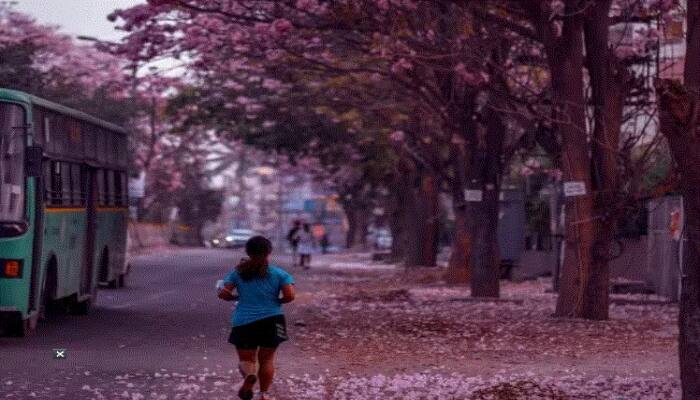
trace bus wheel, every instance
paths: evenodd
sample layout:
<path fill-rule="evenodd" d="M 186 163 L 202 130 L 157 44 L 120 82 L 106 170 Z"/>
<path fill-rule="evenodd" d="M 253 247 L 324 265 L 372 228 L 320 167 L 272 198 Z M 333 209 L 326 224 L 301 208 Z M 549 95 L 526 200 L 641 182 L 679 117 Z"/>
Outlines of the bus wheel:
<path fill-rule="evenodd" d="M 107 249 L 102 252 L 100 259 L 99 268 L 99 277 L 98 281 L 101 286 L 105 286 L 111 289 L 118 288 L 118 280 L 116 279 L 109 280 L 110 270 L 109 253 Z"/>
<path fill-rule="evenodd" d="M 54 262 L 52 261 L 47 269 L 42 289 L 39 307 L 38 319 L 43 320 L 47 320 L 53 318 L 57 313 L 57 308 L 53 297 L 56 291 L 56 267 Z"/>
<path fill-rule="evenodd" d="M 92 307 L 93 301 L 92 297 L 82 301 L 76 301 L 72 303 L 71 308 L 71 314 L 76 315 L 88 315 Z"/>
<path fill-rule="evenodd" d="M 30 319 L 23 320 L 20 313 L 14 313 L 3 318 L 2 323 L 3 328 L 1 332 L 3 336 L 12 337 L 23 337 L 29 334 L 32 330 L 30 326 Z"/>
<path fill-rule="evenodd" d="M 126 279 L 130 271 L 131 267 L 131 265 L 129 264 L 127 264 L 125 272 L 119 275 L 117 287 L 122 288 L 126 286 Z"/>

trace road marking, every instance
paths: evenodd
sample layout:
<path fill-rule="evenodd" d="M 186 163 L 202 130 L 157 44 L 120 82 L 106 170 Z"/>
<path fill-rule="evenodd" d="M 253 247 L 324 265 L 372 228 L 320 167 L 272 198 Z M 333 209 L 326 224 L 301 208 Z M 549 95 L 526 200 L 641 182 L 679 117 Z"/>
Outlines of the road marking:
<path fill-rule="evenodd" d="M 157 300 L 171 294 L 175 294 L 179 290 L 171 290 L 152 295 L 146 297 L 135 301 L 129 302 L 122 304 L 109 307 L 109 305 L 107 308 L 115 309 L 119 309 L 128 308 L 133 306 L 142 304 L 146 304 L 151 301 Z"/>

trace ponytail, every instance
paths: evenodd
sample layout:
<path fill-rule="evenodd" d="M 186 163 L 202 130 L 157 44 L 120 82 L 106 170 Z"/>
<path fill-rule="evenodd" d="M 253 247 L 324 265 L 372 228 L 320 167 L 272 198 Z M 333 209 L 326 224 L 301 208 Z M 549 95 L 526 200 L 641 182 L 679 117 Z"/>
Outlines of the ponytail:
<path fill-rule="evenodd" d="M 265 278 L 268 273 L 268 264 L 266 260 L 260 258 L 254 257 L 256 258 L 245 259 L 241 261 L 236 268 L 239 275 L 243 281 L 247 281 L 258 278 Z"/>

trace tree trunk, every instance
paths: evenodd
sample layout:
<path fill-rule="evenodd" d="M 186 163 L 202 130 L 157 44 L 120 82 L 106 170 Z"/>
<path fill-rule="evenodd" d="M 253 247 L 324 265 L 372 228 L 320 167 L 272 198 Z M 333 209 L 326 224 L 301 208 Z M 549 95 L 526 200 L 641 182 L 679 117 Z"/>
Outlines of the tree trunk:
<path fill-rule="evenodd" d="M 416 165 L 408 156 L 404 154 L 398 165 L 399 171 L 393 182 L 393 201 L 391 206 L 393 243 L 392 244 L 392 255 L 395 257 L 400 255 L 407 266 L 435 266 L 438 248 L 439 224 L 439 195 L 436 177 Z"/>
<path fill-rule="evenodd" d="M 698 128 L 698 117 L 700 110 L 700 2 L 688 2 L 687 15 L 688 32 L 686 39 L 687 46 L 684 75 L 684 85 L 674 81 L 666 80 L 657 82 L 656 86 L 659 99 L 659 117 L 661 130 L 668 140 L 671 152 L 680 176 L 680 186 L 684 201 L 684 210 L 685 218 L 684 233 L 687 250 L 683 257 L 679 319 L 679 360 L 683 400 L 700 399 L 700 169 L 700 132 Z"/>
<path fill-rule="evenodd" d="M 687 249 L 683 257 L 679 320 L 679 351 L 683 399 L 700 399 L 700 184 L 700 172 L 697 167 L 700 163 L 700 133 L 698 129 L 697 118 L 699 101 L 697 96 L 688 91 L 676 82 L 663 81 L 657 84 L 657 91 L 660 95 L 660 114 L 661 130 L 668 139 L 671 151 L 681 177 L 680 186 L 683 197 L 685 220 L 684 230 Z"/>
<path fill-rule="evenodd" d="M 344 210 L 348 225 L 348 229 L 346 233 L 346 248 L 349 249 L 354 248 L 357 244 L 356 240 L 358 235 L 359 227 L 357 214 L 358 210 L 351 206 L 345 205 Z"/>
<path fill-rule="evenodd" d="M 469 282 L 470 276 L 469 260 L 471 247 L 468 233 L 467 232 L 467 215 L 462 194 L 453 196 L 453 211 L 455 215 L 455 224 L 452 239 L 452 244 L 446 277 L 446 281 L 450 283 L 458 283 L 465 284 Z"/>
<path fill-rule="evenodd" d="M 499 297 L 500 262 L 498 248 L 497 232 L 499 205 L 500 179 L 504 162 L 502 157 L 506 128 L 498 114 L 488 109 L 482 112 L 483 123 L 475 127 L 476 131 L 474 144 L 468 161 L 462 161 L 468 157 L 456 157 L 454 161 L 462 164 L 467 179 L 455 179 L 453 186 L 453 205 L 456 217 L 452 251 L 447 277 L 450 282 L 464 282 L 469 279 L 472 297 Z M 467 181 L 469 190 L 481 191 L 481 199 L 466 199 L 459 183 Z"/>
<path fill-rule="evenodd" d="M 407 240 L 408 232 L 406 224 L 407 216 L 406 210 L 404 206 L 404 200 L 407 195 L 408 190 L 404 185 L 398 184 L 393 184 L 390 195 L 390 203 L 388 207 L 389 219 L 389 223 L 392 236 L 391 256 L 392 262 L 403 262 L 408 251 L 408 247 Z"/>
<path fill-rule="evenodd" d="M 579 313 L 582 317 L 601 320 L 608 318 L 609 300 L 609 261 L 611 256 L 609 247 L 613 242 L 617 227 L 619 182 L 618 153 L 624 101 L 629 86 L 629 75 L 624 66 L 620 65 L 608 44 L 610 23 L 609 12 L 612 0 L 602 0 L 594 7 L 589 8 L 585 18 L 584 28 L 585 32 L 586 64 L 590 77 L 594 120 L 593 124 L 592 157 L 592 186 L 596 220 L 594 224 L 596 240 L 589 279 L 581 289 L 583 301 Z"/>
<path fill-rule="evenodd" d="M 478 202 L 467 202 L 468 210 L 471 215 L 468 220 L 469 234 L 471 238 L 471 248 L 469 264 L 471 268 L 471 296 L 476 297 L 499 297 L 500 262 L 497 232 L 499 208 L 500 181 L 504 162 L 502 155 L 506 128 L 499 114 L 488 107 L 482 114 L 484 122 L 479 128 L 477 148 L 472 156 L 470 174 L 470 185 L 477 184 L 482 193 L 482 200 Z"/>
<path fill-rule="evenodd" d="M 499 297 L 500 263 L 497 236 L 497 226 L 499 207 L 499 192 L 496 187 L 489 190 L 484 190 L 482 202 L 470 202 L 468 207 L 470 215 L 469 220 L 471 243 L 470 259 L 471 273 L 470 285 L 472 297 Z"/>
<path fill-rule="evenodd" d="M 438 248 L 439 222 L 439 197 L 436 180 L 433 176 L 426 174 L 420 178 L 420 187 L 416 188 L 415 205 L 415 212 L 409 212 L 407 217 L 412 220 L 409 225 L 413 228 L 410 232 L 415 239 L 413 247 L 409 253 L 410 257 L 407 261 L 407 265 L 418 266 L 435 266 Z"/>
<path fill-rule="evenodd" d="M 346 248 L 366 247 L 367 243 L 367 237 L 369 222 L 370 211 L 365 208 L 350 204 L 346 202 L 344 209 L 348 223 L 348 230 L 346 236 Z"/>
<path fill-rule="evenodd" d="M 562 142 L 562 166 L 565 181 L 573 181 L 582 182 L 586 189 L 586 195 L 566 198 L 565 256 L 562 268 L 560 292 L 555 312 L 556 316 L 565 316 L 591 318 L 596 316 L 588 313 L 591 307 L 586 306 L 586 296 L 596 289 L 591 284 L 592 270 L 594 266 L 593 254 L 598 222 L 595 217 L 593 199 L 591 195 L 591 163 L 585 119 L 585 104 L 583 82 L 583 15 L 579 12 L 582 2 L 577 0 L 568 0 L 566 4 L 561 36 L 557 36 L 552 30 L 549 18 L 548 2 L 541 2 L 541 9 L 534 12 L 534 24 L 543 40 L 552 77 L 553 113 Z"/>

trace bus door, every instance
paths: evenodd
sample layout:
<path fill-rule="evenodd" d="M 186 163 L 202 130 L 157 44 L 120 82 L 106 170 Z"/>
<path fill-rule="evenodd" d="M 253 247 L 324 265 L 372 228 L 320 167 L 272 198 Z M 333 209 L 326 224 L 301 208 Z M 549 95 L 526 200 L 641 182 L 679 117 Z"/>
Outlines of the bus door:
<path fill-rule="evenodd" d="M 32 311 L 38 310 L 39 306 L 39 293 L 41 289 L 40 274 L 43 247 L 44 231 L 45 196 L 50 195 L 51 185 L 51 165 L 49 161 L 41 162 L 43 155 L 39 147 L 38 153 L 39 161 L 43 171 L 35 177 L 34 206 L 34 239 L 32 251 L 32 263 L 30 277 L 29 310 Z"/>
<path fill-rule="evenodd" d="M 80 295 L 92 294 L 92 286 L 94 266 L 96 223 L 97 201 L 97 194 L 96 169 L 87 165 L 82 165 L 84 184 L 84 188 L 86 211 L 85 236 L 83 258 L 81 269 L 81 274 Z"/>

